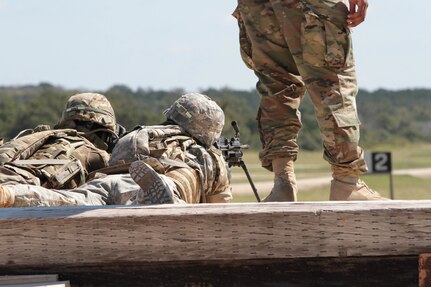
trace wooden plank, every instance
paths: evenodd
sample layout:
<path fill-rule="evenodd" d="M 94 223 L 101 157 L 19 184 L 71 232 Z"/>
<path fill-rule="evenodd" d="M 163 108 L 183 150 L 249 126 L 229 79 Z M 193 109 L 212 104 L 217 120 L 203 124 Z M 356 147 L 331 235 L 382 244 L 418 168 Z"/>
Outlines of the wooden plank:
<path fill-rule="evenodd" d="M 390 201 L 386 202 L 346 202 L 284 203 L 256 203 L 238 204 L 171 206 L 128 207 L 122 206 L 94 207 L 79 207 L 3 209 L 0 213 L 0 266 L 30 266 L 63 264 L 67 265 L 139 263 L 146 262 L 203 261 L 267 260 L 272 259 L 376 256 L 401 256 L 416 255 L 431 251 L 431 201 Z"/>
<path fill-rule="evenodd" d="M 431 287 L 431 253 L 427 253 L 425 254 L 421 254 L 419 258 L 419 287 Z"/>
<path fill-rule="evenodd" d="M 48 282 L 30 283 L 22 284 L 4 285 L 0 285 L 0 286 L 5 287 L 70 287 L 70 285 L 69 281 L 58 282 L 58 281 L 56 282 Z"/>
<path fill-rule="evenodd" d="M 53 282 L 58 280 L 58 275 L 54 274 L 43 274 L 39 275 L 26 275 L 6 276 L 0 276 L 0 287 L 1 285 L 12 284 L 17 284 L 34 283 L 49 282 Z"/>
<path fill-rule="evenodd" d="M 0 276 L 0 286 L 3 287 L 70 287 L 70 281 L 58 281 L 58 274 L 39 274 L 37 275 L 14 275 Z"/>
<path fill-rule="evenodd" d="M 62 280 L 70 280 L 71 286 L 76 287 L 102 286 L 106 287 L 129 286 L 157 286 L 182 287 L 187 286 L 218 287 L 228 286 L 245 287 L 257 286 L 261 287 L 278 286 L 301 287 L 339 287 L 343 286 L 356 287 L 392 287 L 396 286 L 409 287 L 418 287 L 418 256 L 378 257 L 350 257 L 328 258 L 305 258 L 266 260 L 210 261 L 196 261 L 156 262 L 135 264 L 83 265 L 72 266 L 58 265 L 41 265 L 36 268 L 23 267 L 18 270 L 12 268 L 0 267 L 0 274 L 6 272 L 36 273 L 56 271 Z"/>

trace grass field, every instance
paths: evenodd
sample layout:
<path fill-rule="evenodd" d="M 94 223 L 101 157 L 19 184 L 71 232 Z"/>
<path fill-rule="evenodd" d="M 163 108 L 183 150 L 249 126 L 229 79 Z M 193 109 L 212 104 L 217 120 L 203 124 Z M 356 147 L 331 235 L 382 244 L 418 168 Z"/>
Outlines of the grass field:
<path fill-rule="evenodd" d="M 395 147 L 389 148 L 384 146 L 366 151 L 388 151 L 392 152 L 392 162 L 393 170 L 427 168 L 431 168 L 431 145 L 413 145 L 409 146 Z M 393 176 L 393 184 L 394 198 L 406 200 L 413 199 L 431 199 L 431 177 L 418 176 L 403 174 L 397 174 Z M 330 177 L 330 167 L 322 157 L 322 152 L 301 152 L 295 165 L 297 179 L 309 179 L 326 177 Z M 273 179 L 273 174 L 259 166 L 258 151 L 244 150 L 244 159 L 253 180 L 256 184 L 262 182 L 271 182 Z M 330 180 L 328 180 L 326 185 L 311 188 L 307 188 L 299 190 L 298 197 L 298 201 L 328 201 Z M 390 197 L 390 176 L 387 174 L 369 174 L 362 177 L 370 187 L 380 192 L 384 197 Z M 234 192 L 234 202 L 251 202 L 256 201 L 252 189 L 247 184 L 245 189 L 240 192 Z M 232 170 L 232 184 L 248 183 L 247 179 L 242 169 L 235 166 Z M 258 190 L 259 194 L 262 198 L 270 192 L 270 187 L 263 190 Z"/>

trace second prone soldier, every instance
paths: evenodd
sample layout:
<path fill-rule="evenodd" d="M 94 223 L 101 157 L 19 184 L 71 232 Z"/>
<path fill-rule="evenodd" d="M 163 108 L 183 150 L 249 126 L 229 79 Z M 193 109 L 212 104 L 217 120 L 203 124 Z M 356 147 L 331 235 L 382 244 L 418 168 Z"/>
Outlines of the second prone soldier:
<path fill-rule="evenodd" d="M 112 153 L 109 168 L 100 172 L 96 177 L 80 187 L 69 190 L 58 190 L 23 184 L 15 185 L 0 185 L 0 198 L 7 196 L 12 199 L 8 205 L 0 203 L 0 207 L 37 206 L 82 205 L 145 204 L 184 203 L 199 203 L 203 202 L 214 203 L 229 202 L 232 198 L 226 164 L 220 151 L 213 146 L 214 142 L 219 138 L 224 125 L 224 114 L 221 108 L 207 96 L 196 93 L 190 93 L 182 96 L 165 112 L 166 120 L 162 125 L 152 126 L 141 126 L 128 133 L 118 141 Z"/>

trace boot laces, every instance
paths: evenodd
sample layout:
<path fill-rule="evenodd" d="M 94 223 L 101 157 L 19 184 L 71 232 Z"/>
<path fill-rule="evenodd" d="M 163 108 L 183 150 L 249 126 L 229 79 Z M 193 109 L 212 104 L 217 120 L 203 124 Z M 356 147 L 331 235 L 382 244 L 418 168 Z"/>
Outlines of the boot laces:
<path fill-rule="evenodd" d="M 362 179 L 358 179 L 357 185 L 358 185 L 360 189 L 363 188 L 365 188 L 368 192 L 373 194 L 377 194 L 377 192 L 370 188 Z"/>

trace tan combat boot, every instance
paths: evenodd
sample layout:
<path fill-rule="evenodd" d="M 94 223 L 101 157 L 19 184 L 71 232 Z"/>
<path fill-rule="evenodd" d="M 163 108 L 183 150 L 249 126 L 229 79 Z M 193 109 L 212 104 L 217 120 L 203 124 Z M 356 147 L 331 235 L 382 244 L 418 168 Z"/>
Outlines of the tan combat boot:
<path fill-rule="evenodd" d="M 272 165 L 274 173 L 274 185 L 270 194 L 266 198 L 261 201 L 266 202 L 276 202 L 293 201 L 297 201 L 297 193 L 296 178 L 294 172 L 294 163 L 292 159 L 286 158 L 279 158 L 272 161 Z"/>
<path fill-rule="evenodd" d="M 377 192 L 368 187 L 364 181 L 355 176 L 347 176 L 340 178 L 335 178 L 331 181 L 330 196 L 330 200 L 339 201 L 353 201 L 376 200 L 389 200 L 388 198 L 384 198 Z"/>
<path fill-rule="evenodd" d="M 14 194 L 5 187 L 1 185 L 0 186 L 0 208 L 4 208 L 13 206 L 15 200 L 14 199 Z"/>
<path fill-rule="evenodd" d="M 129 172 L 134 181 L 142 188 L 138 191 L 135 202 L 138 204 L 163 204 L 184 203 L 174 191 L 160 175 L 150 166 L 143 161 L 136 161 L 131 164 L 129 168 Z"/>

